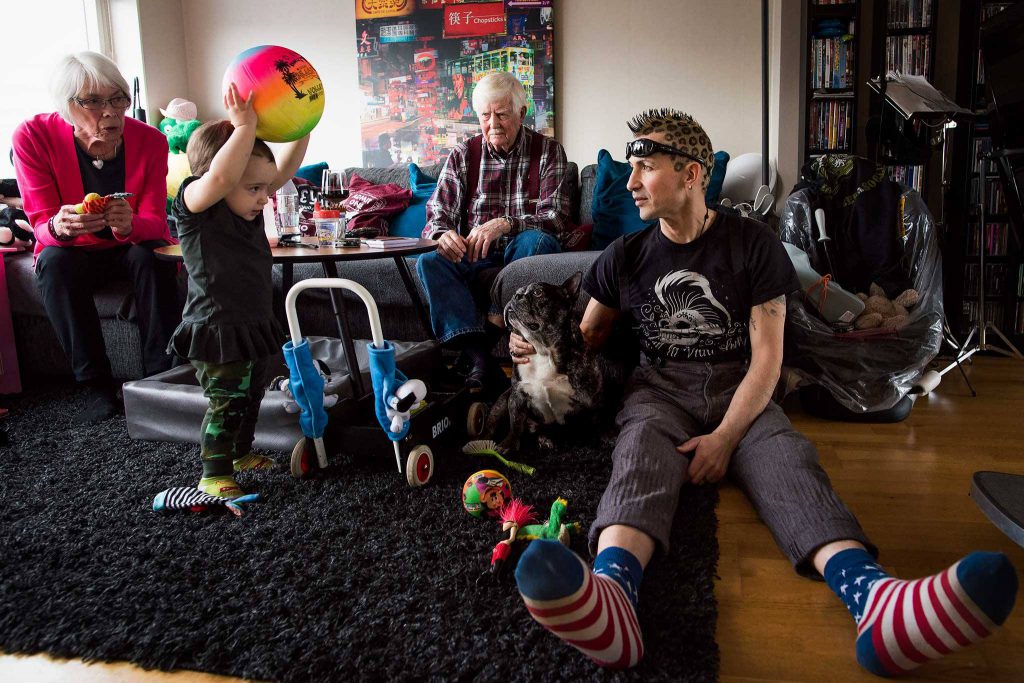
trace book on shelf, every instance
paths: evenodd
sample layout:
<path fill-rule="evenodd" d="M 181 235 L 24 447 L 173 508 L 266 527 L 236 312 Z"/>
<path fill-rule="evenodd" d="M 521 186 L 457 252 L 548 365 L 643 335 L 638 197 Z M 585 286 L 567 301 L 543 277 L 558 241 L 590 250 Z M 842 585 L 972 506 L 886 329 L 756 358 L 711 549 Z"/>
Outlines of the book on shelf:
<path fill-rule="evenodd" d="M 930 78 L 931 35 L 908 35 L 886 36 L 886 71 L 897 71 L 905 74 L 922 76 L 926 79 Z"/>
<path fill-rule="evenodd" d="M 985 321 L 992 324 L 998 328 L 1002 328 L 1004 320 L 1004 308 L 1001 301 L 986 301 L 984 307 L 985 317 Z M 978 303 L 976 299 L 964 299 L 962 309 L 964 317 L 968 325 L 979 324 L 978 307 Z"/>
<path fill-rule="evenodd" d="M 929 28 L 932 22 L 932 0 L 889 0 L 887 22 L 888 28 L 896 29 Z"/>
<path fill-rule="evenodd" d="M 1006 199 L 1000 179 L 988 179 L 985 184 L 985 211 L 990 214 L 994 213 L 999 214 L 1006 213 L 1007 209 Z M 973 207 L 979 205 L 980 180 L 977 176 L 971 179 L 970 203 Z"/>
<path fill-rule="evenodd" d="M 890 179 L 916 191 L 921 192 L 923 185 L 924 165 L 907 165 L 895 164 L 887 166 L 887 175 Z"/>
<path fill-rule="evenodd" d="M 851 88 L 853 84 L 853 65 L 855 57 L 851 43 L 851 35 L 823 38 L 815 38 L 812 42 L 812 52 L 813 58 L 811 87 L 815 89 L 829 88 L 834 89 Z"/>
<path fill-rule="evenodd" d="M 1008 252 L 1008 227 L 1006 223 L 996 222 L 986 223 L 984 231 L 980 229 L 978 223 L 970 224 L 969 229 L 968 255 L 975 256 L 979 254 L 981 235 L 984 234 L 985 252 L 986 256 L 1006 256 Z"/>
<path fill-rule="evenodd" d="M 1003 296 L 1006 290 L 1007 277 L 1009 270 L 1008 264 L 1002 263 L 986 263 L 985 268 L 985 277 L 984 282 L 986 298 Z M 964 269 L 964 282 L 963 297 L 976 297 L 979 292 L 979 263 L 966 263 Z"/>
<path fill-rule="evenodd" d="M 384 236 L 380 237 L 362 239 L 362 243 L 369 248 L 379 248 L 381 249 L 414 246 L 418 243 L 418 238 L 393 236 Z"/>
<path fill-rule="evenodd" d="M 824 150 L 844 150 L 849 148 L 849 132 L 852 128 L 851 122 L 852 114 L 852 101 L 840 99 L 823 99 L 812 101 L 811 106 L 808 146 L 815 149 Z"/>

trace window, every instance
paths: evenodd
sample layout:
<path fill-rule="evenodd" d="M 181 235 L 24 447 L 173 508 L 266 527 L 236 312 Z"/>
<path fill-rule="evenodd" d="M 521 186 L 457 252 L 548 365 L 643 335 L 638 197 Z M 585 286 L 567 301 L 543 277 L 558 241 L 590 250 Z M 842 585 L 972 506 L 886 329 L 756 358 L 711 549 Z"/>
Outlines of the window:
<path fill-rule="evenodd" d="M 11 140 L 14 129 L 24 120 L 40 113 L 55 111 L 49 92 L 50 78 L 58 61 L 66 54 L 89 49 L 101 51 L 97 28 L 97 0 L 49 0 L 45 2 L 27 2 L 11 3 L 4 11 L 6 61 L 8 65 L 3 77 L 4 87 L 0 99 L 0 178 L 15 177 L 10 158 Z"/>

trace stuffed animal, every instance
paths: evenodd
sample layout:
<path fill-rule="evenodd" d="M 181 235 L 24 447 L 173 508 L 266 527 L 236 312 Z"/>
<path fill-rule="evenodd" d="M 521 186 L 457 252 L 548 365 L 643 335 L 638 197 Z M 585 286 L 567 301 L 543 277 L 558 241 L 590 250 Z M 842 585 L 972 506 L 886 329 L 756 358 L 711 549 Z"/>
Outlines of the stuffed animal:
<path fill-rule="evenodd" d="M 863 330 L 878 328 L 897 329 L 903 326 L 909 317 L 909 309 L 918 303 L 920 296 L 916 289 L 907 289 L 891 301 L 879 285 L 872 283 L 868 294 L 857 293 L 857 297 L 865 303 L 865 307 L 861 314 L 854 320 L 854 329 Z"/>
<path fill-rule="evenodd" d="M 323 406 L 326 410 L 337 404 L 339 398 L 336 392 L 342 383 L 342 378 L 333 379 L 328 365 L 319 359 L 315 359 L 316 369 L 324 380 Z M 294 397 L 290 389 L 290 380 L 288 376 L 277 376 L 271 382 L 267 390 L 280 391 L 288 398 L 283 403 L 284 410 L 291 415 L 301 412 L 300 406 L 295 402 Z"/>
<path fill-rule="evenodd" d="M 25 215 L 21 210 L 6 206 L 0 206 L 0 247 L 9 247 L 17 249 L 23 249 L 29 246 L 34 240 L 34 235 Z"/>
<path fill-rule="evenodd" d="M 552 504 L 548 519 L 542 524 L 537 523 L 532 507 L 513 497 L 502 509 L 499 518 L 502 523 L 502 531 L 509 534 L 508 538 L 501 540 L 492 550 L 490 566 L 481 578 L 497 579 L 501 577 L 507 561 L 511 555 L 513 544 L 518 541 L 529 541 L 538 539 L 557 540 L 568 547 L 571 534 L 579 534 L 581 530 L 580 522 L 566 523 L 565 519 L 568 503 L 564 498 L 559 498 Z"/>
<path fill-rule="evenodd" d="M 74 205 L 74 211 L 78 214 L 96 214 L 103 213 L 110 200 L 115 199 L 128 199 L 134 194 L 125 192 L 113 193 L 106 196 L 102 196 L 95 192 L 91 192 L 86 195 L 81 203 Z"/>
<path fill-rule="evenodd" d="M 167 107 L 159 109 L 165 117 L 159 122 L 159 128 L 167 138 L 169 147 L 167 185 L 167 208 L 168 214 L 182 182 L 192 174 L 186 154 L 188 140 L 201 123 L 197 117 L 197 108 L 195 104 L 181 98 L 173 98 Z"/>

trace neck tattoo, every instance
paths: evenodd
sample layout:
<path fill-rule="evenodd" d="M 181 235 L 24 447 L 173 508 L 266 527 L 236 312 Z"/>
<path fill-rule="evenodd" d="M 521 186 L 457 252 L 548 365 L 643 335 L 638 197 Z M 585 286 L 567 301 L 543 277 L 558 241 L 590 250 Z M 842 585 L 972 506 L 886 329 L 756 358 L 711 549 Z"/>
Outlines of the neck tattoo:
<path fill-rule="evenodd" d="M 103 157 L 105 156 L 109 156 L 108 160 L 115 158 L 118 150 L 119 143 L 120 141 L 115 142 L 113 151 L 108 155 L 99 155 L 94 157 L 92 164 L 98 170 L 103 168 L 105 161 Z"/>

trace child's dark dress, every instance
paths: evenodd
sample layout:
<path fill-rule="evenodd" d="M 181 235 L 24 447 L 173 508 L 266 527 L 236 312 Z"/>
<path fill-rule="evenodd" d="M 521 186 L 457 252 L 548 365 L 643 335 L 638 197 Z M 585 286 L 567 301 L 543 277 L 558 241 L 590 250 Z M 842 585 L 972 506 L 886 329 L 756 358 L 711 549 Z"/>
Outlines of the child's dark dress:
<path fill-rule="evenodd" d="M 272 254 L 265 235 L 262 215 L 251 221 L 235 215 L 223 199 L 199 214 L 190 212 L 184 202 L 185 188 L 197 178 L 191 177 L 183 182 L 173 205 L 184 263 L 188 273 L 188 292 L 182 321 L 172 337 L 168 349 L 191 361 L 210 404 L 203 422 L 201 438 L 204 477 L 230 475 L 233 471 L 232 460 L 245 456 L 251 449 L 260 402 L 264 394 L 268 368 L 284 342 L 284 334 L 272 311 Z"/>

